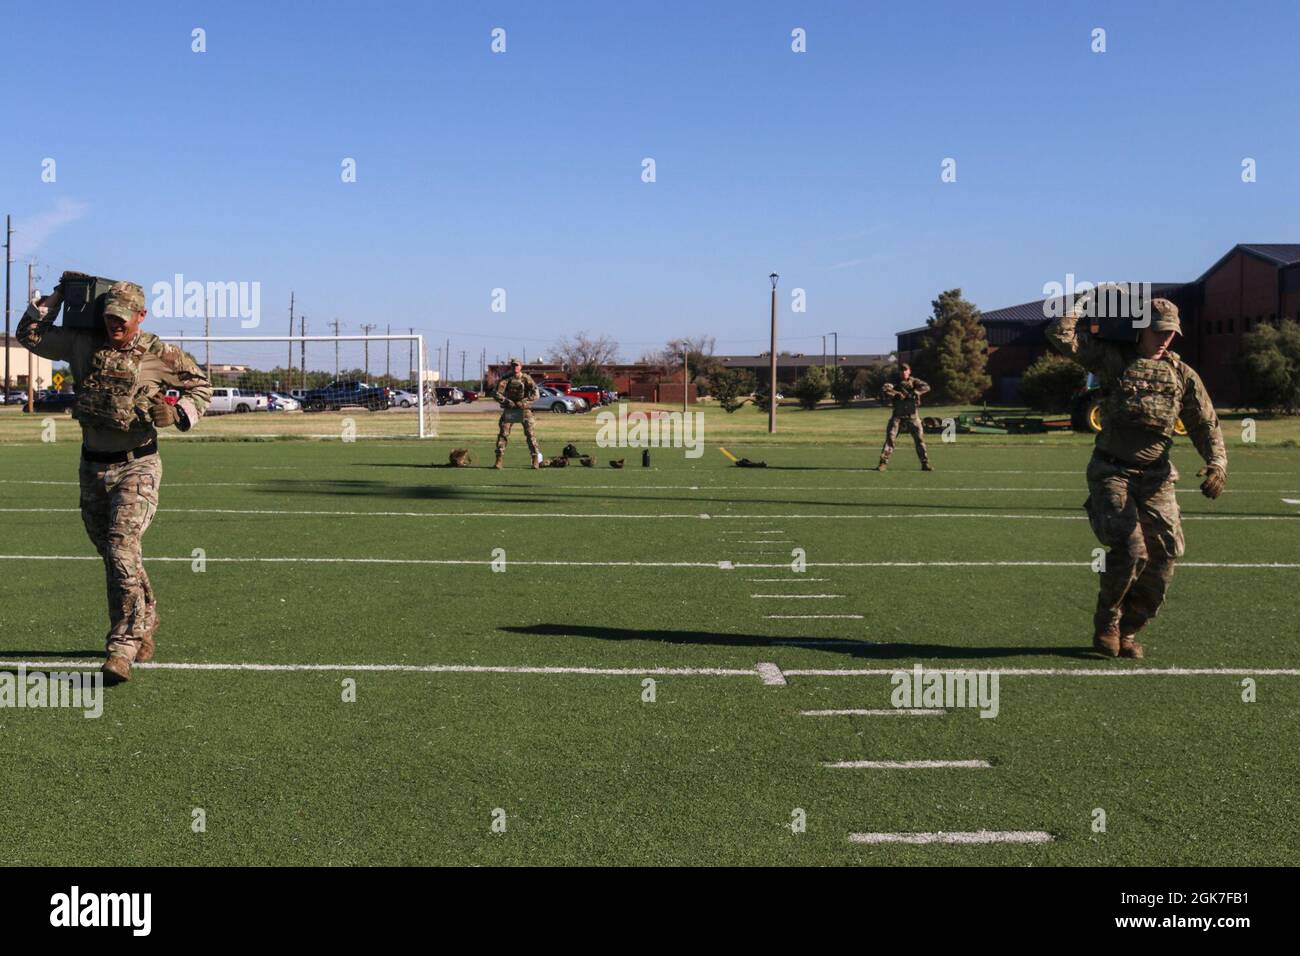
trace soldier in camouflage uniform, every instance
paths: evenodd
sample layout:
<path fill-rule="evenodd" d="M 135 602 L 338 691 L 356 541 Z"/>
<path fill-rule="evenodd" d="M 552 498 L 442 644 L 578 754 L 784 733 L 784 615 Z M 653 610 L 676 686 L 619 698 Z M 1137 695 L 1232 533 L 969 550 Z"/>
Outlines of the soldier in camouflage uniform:
<path fill-rule="evenodd" d="M 911 432 L 922 469 L 927 472 L 933 470 L 928 458 L 928 450 L 924 440 L 924 429 L 919 415 L 920 397 L 930 391 L 928 384 L 912 375 L 910 365 L 904 363 L 899 366 L 898 382 L 886 382 L 883 388 L 883 395 L 894 402 L 877 470 L 885 471 L 894 450 L 896 438 L 901 427 Z"/>
<path fill-rule="evenodd" d="M 510 358 L 511 374 L 500 379 L 494 391 L 494 397 L 503 409 L 499 422 L 494 468 L 502 469 L 504 453 L 513 423 L 522 422 L 525 437 L 530 453 L 531 468 L 540 468 L 540 453 L 535 434 L 535 425 L 531 408 L 532 403 L 539 397 L 539 391 L 533 379 L 522 371 L 522 364 L 518 358 Z"/>
<path fill-rule="evenodd" d="M 32 352 L 47 359 L 69 362 L 78 396 L 72 413 L 81 425 L 83 442 L 79 477 L 81 513 L 88 535 L 105 563 L 110 624 L 103 672 L 110 682 L 129 680 L 132 662 L 152 660 L 159 621 L 154 593 L 142 561 L 141 539 L 156 512 L 162 470 L 157 448 L 157 428 L 172 426 L 187 432 L 198 420 L 211 402 L 211 388 L 202 371 L 176 346 L 163 343 L 156 335 L 139 331 L 146 312 L 143 289 L 134 283 L 118 282 L 105 294 L 104 329 L 91 332 L 53 326 L 62 300 L 59 291 L 31 303 L 17 329 L 17 339 Z M 175 406 L 163 400 L 166 387 L 181 392 Z"/>
<path fill-rule="evenodd" d="M 1134 635 L 1159 611 L 1173 575 L 1174 563 L 1185 551 L 1175 487 L 1179 474 L 1168 458 L 1176 421 L 1180 416 L 1196 449 L 1207 464 L 1198 474 L 1206 476 L 1200 490 L 1210 499 L 1218 498 L 1226 482 L 1226 451 L 1215 409 L 1198 374 L 1169 349 L 1174 335 L 1181 332 L 1177 307 L 1165 298 L 1150 302 L 1151 320 L 1136 343 L 1107 341 L 1075 328 L 1089 300 L 1087 296 L 1045 331 L 1052 346 L 1098 376 L 1102 395 L 1102 425 L 1087 472 L 1089 495 L 1085 508 L 1097 539 L 1109 549 L 1100 579 L 1100 590 L 1094 620 L 1094 648 L 1103 655 L 1142 658 L 1145 651 Z"/>

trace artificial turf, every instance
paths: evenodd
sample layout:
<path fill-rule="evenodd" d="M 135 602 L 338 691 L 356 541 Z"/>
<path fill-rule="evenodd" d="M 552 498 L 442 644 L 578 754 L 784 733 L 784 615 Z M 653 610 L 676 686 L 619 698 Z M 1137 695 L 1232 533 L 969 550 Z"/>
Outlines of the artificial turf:
<path fill-rule="evenodd" d="M 145 670 L 109 693 L 100 720 L 69 711 L 0 709 L 0 862 L 84 864 L 629 863 L 880 864 L 1280 864 L 1297 862 L 1300 676 L 1256 674 L 1256 701 L 1243 703 L 1242 675 L 1070 676 L 1077 671 L 1297 669 L 1297 567 L 1195 567 L 1199 564 L 1298 564 L 1300 451 L 1278 440 L 1243 446 L 1229 430 L 1229 491 L 1213 504 L 1196 493 L 1196 456 L 1184 439 L 1175 449 L 1188 548 L 1166 608 L 1147 631 L 1148 661 L 1103 661 L 1088 654 L 1096 545 L 1082 512 L 1085 436 L 933 439 L 934 473 L 921 473 L 905 443 L 886 474 L 871 472 L 882 418 L 874 410 L 793 416 L 775 440 L 721 417 L 700 459 L 658 448 L 644 470 L 637 450 L 596 449 L 592 416 L 540 423 L 548 453 L 568 441 L 629 467 L 528 471 L 516 438 L 505 470 L 433 468 L 457 444 L 491 461 L 491 419 L 442 420 L 439 440 L 165 441 L 162 503 L 144 548 L 154 581 L 162 607 L 158 662 L 588 668 L 630 673 Z M 104 633 L 103 574 L 86 541 L 77 512 L 75 434 L 0 445 L 0 552 L 1 575 L 0 654 L 8 663 L 93 658 Z M 1072 674 L 1003 675 L 997 718 L 957 709 L 941 717 L 803 717 L 801 709 L 889 708 L 888 675 L 788 676 L 786 685 L 765 685 L 756 674 L 655 674 L 655 701 L 644 701 L 646 672 L 657 669 L 908 670 L 918 661 L 928 667 L 1067 670 Z M 849 832 L 1048 830 L 1054 842 L 1027 846 L 864 846 L 848 843 Z M 840 770 L 823 761 L 986 759 L 987 769 Z M 738 470 L 716 450 L 719 442 L 770 467 Z M 790 830 L 794 809 L 806 811 L 806 832 Z M 192 832 L 194 808 L 205 810 L 206 833 Z M 356 680 L 356 702 L 342 701 L 344 680 Z M 808 570 L 790 570 L 799 548 Z"/>

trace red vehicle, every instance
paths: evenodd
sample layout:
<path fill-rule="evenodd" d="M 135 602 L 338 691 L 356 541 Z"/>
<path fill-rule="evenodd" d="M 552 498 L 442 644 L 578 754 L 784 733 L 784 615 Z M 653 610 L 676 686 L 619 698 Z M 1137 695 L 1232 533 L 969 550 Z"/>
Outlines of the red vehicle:
<path fill-rule="evenodd" d="M 561 379 L 547 379 L 537 384 L 543 387 L 550 388 L 563 394 L 568 394 L 573 387 L 571 382 Z"/>
<path fill-rule="evenodd" d="M 567 394 L 571 396 L 583 398 L 587 402 L 588 406 L 594 408 L 607 403 L 607 393 L 598 387 L 594 386 L 577 386 L 571 388 Z"/>

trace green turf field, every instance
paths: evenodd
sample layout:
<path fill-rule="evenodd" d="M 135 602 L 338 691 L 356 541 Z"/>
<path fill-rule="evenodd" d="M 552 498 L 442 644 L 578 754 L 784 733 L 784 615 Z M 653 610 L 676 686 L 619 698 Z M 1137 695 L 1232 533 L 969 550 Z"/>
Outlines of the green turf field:
<path fill-rule="evenodd" d="M 161 508 L 144 545 L 163 620 L 157 662 L 108 694 L 100 720 L 72 711 L 0 709 L 0 862 L 14 864 L 1101 864 L 1291 865 L 1300 860 L 1300 642 L 1300 457 L 1294 420 L 1259 421 L 1257 443 L 1243 446 L 1238 421 L 1224 421 L 1230 459 L 1229 490 L 1213 504 L 1196 492 L 1197 457 L 1185 439 L 1175 449 L 1188 548 L 1164 612 L 1145 634 L 1146 662 L 1097 660 L 1088 651 L 1095 581 L 1082 475 L 1091 439 L 1074 435 L 931 438 L 936 473 L 922 474 L 904 440 L 888 473 L 872 473 L 885 413 L 869 410 L 781 411 L 781 432 L 769 440 L 761 414 L 707 411 L 704 457 L 659 448 L 643 470 L 639 450 L 596 449 L 594 416 L 538 416 L 547 453 L 570 441 L 602 458 L 599 468 L 528 471 L 520 433 L 501 472 L 491 470 L 492 415 L 442 415 L 437 439 L 206 441 L 260 434 L 265 421 L 208 420 L 190 437 L 166 436 Z M 61 419 L 54 444 L 40 441 L 41 417 L 0 416 L 0 652 L 4 665 L 92 660 L 103 652 L 104 578 L 77 516 L 75 425 Z M 890 672 L 923 666 L 999 672 L 999 714 L 806 716 L 802 711 L 890 709 Z M 1041 830 L 1051 841 L 1025 845 L 861 845 L 849 834 Z M 981 761 L 988 766 L 892 769 L 824 767 L 843 761 Z M 434 468 L 454 445 L 469 445 L 481 467 Z M 357 417 L 361 436 L 401 431 L 388 414 Z M 716 448 L 769 463 L 767 470 L 738 470 Z M 342 417 L 319 415 L 302 427 L 330 435 Z M 191 831 L 195 807 L 206 812 L 206 833 Z M 791 571 L 794 549 L 806 553 L 806 571 Z M 341 700 L 346 679 L 356 680 L 356 702 Z M 1258 700 L 1241 700 L 1249 676 Z"/>

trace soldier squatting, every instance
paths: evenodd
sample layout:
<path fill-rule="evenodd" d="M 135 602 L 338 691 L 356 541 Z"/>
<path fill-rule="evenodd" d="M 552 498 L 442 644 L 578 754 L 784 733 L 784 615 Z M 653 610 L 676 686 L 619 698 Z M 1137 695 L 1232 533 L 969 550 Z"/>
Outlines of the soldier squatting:
<path fill-rule="evenodd" d="M 202 372 L 180 349 L 139 328 L 146 314 L 142 287 L 121 281 L 106 295 L 103 330 L 91 332 L 53 326 L 62 301 L 58 291 L 31 303 L 17 329 L 18 340 L 41 357 L 68 362 L 79 387 L 74 413 L 83 431 L 80 483 L 81 514 L 89 537 L 105 563 L 109 618 L 104 674 L 111 681 L 129 680 L 132 663 L 152 660 L 159 623 L 156 598 L 143 565 L 140 542 L 157 509 L 162 470 L 156 430 L 170 426 L 186 432 L 198 422 L 210 402 L 211 389 Z M 1085 507 L 1096 538 L 1109 549 L 1093 620 L 1093 648 L 1104 655 L 1141 659 L 1145 653 L 1136 636 L 1162 606 L 1184 542 L 1174 485 L 1179 475 L 1169 459 L 1176 420 L 1181 416 L 1196 449 L 1206 463 L 1201 491 L 1213 500 L 1223 491 L 1227 470 L 1225 446 L 1213 405 L 1198 374 L 1168 348 L 1181 329 L 1176 305 L 1162 298 L 1151 301 L 1154 318 L 1135 343 L 1107 341 L 1077 327 L 1087 296 L 1046 330 L 1049 344 L 1100 377 L 1103 425 L 1085 475 L 1089 492 Z M 511 374 L 499 380 L 493 396 L 501 406 L 494 467 L 501 468 L 512 424 L 522 423 L 533 469 L 541 460 L 531 408 L 539 390 L 518 359 L 511 358 Z M 893 405 L 877 470 L 886 470 L 899 430 L 910 431 L 922 469 L 932 471 L 919 414 L 920 399 L 931 389 L 904 364 L 883 391 Z M 168 387 L 181 394 L 174 406 L 163 399 Z"/>

